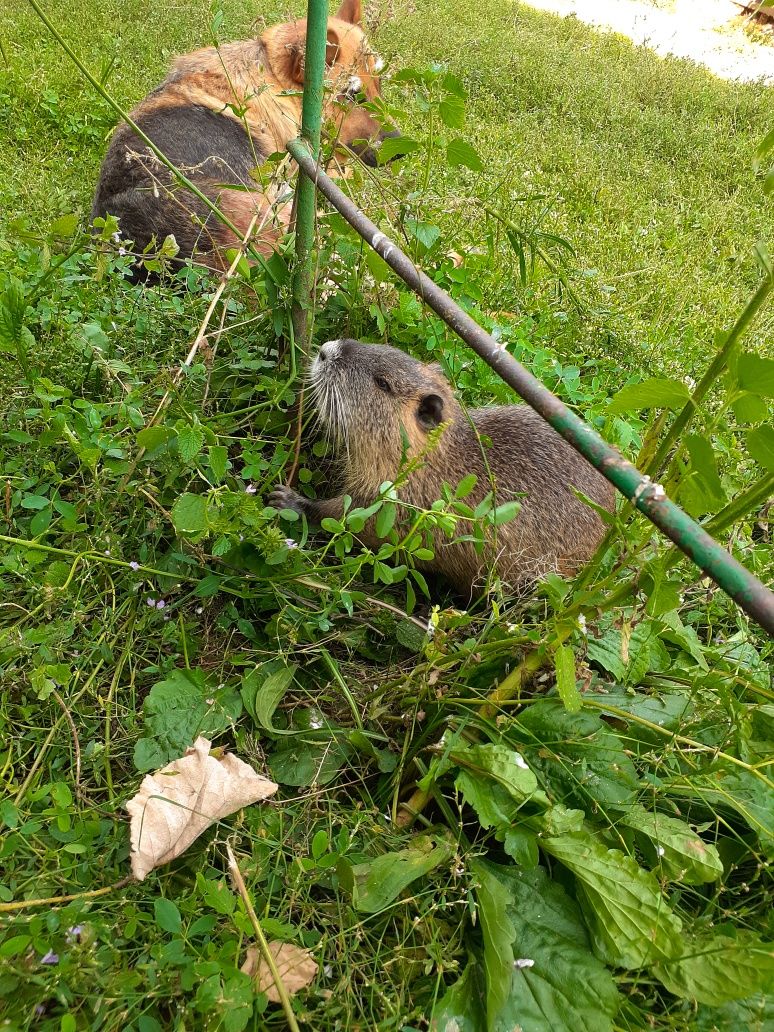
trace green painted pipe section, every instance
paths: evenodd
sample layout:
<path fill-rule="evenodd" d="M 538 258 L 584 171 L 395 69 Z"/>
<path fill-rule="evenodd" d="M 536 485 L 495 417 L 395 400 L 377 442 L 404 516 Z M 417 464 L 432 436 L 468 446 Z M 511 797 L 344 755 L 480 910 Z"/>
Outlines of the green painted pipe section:
<path fill-rule="evenodd" d="M 319 156 L 327 40 L 328 0 L 308 0 L 301 135 L 316 162 Z M 296 192 L 295 252 L 296 258 L 293 282 L 293 325 L 295 341 L 303 350 L 307 347 L 311 312 L 312 268 L 312 249 L 314 240 L 316 207 L 316 190 L 314 182 L 306 176 L 299 175 Z"/>

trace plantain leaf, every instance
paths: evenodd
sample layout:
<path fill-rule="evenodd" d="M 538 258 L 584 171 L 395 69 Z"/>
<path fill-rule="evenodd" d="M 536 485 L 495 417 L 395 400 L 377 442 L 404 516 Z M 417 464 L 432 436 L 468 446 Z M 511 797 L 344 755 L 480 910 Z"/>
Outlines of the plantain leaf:
<path fill-rule="evenodd" d="M 559 885 L 550 881 L 543 867 L 524 872 L 474 860 L 472 871 L 478 884 L 476 895 L 484 943 L 488 1029 L 497 1032 L 520 1028 L 532 1032 L 611 1032 L 613 1018 L 619 1007 L 619 996 L 612 975 L 593 954 L 577 906 Z"/>
<path fill-rule="evenodd" d="M 685 944 L 684 955 L 672 963 L 655 965 L 652 971 L 672 994 L 712 1006 L 719 1006 L 731 1001 L 744 999 L 760 991 L 765 991 L 774 984 L 774 943 L 761 941 L 753 932 L 738 931 L 735 938 L 725 935 L 707 936 Z"/>
<path fill-rule="evenodd" d="M 639 805 L 630 807 L 619 819 L 617 823 L 633 829 L 651 864 L 659 866 L 667 879 L 688 884 L 698 884 L 716 882 L 723 875 L 723 865 L 717 850 L 713 845 L 705 843 L 685 822 L 658 812 L 652 812 Z"/>
<path fill-rule="evenodd" d="M 620 850 L 609 849 L 592 834 L 584 831 L 572 835 L 541 839 L 541 848 L 569 869 L 577 878 L 577 895 L 586 919 L 595 952 L 610 965 L 633 969 L 661 960 L 673 960 L 679 957 L 682 949 L 681 934 L 682 923 L 668 906 L 661 893 L 657 879 Z"/>

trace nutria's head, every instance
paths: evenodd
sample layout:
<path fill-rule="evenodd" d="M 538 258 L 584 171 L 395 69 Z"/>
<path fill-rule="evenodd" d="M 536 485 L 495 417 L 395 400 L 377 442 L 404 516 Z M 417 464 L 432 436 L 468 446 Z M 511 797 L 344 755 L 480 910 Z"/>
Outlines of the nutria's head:
<path fill-rule="evenodd" d="M 345 454 L 348 481 L 376 488 L 384 481 L 393 479 L 398 470 L 403 450 L 403 429 L 409 444 L 409 456 L 416 456 L 426 449 L 429 434 L 440 425 L 456 421 L 461 415 L 461 409 L 439 366 L 424 364 L 392 346 L 360 343 L 349 339 L 329 341 L 322 345 L 311 366 L 310 380 L 320 421 L 327 434 Z"/>
<path fill-rule="evenodd" d="M 330 91 L 324 107 L 325 122 L 330 124 L 336 141 L 344 150 L 354 152 L 365 164 L 376 167 L 378 146 L 385 139 L 400 136 L 399 132 L 382 127 L 369 106 L 380 97 L 380 72 L 384 63 L 370 45 L 363 29 L 361 0 L 344 0 L 336 16 L 328 18 L 325 79 Z M 304 86 L 307 19 L 297 20 L 268 28 L 261 38 L 269 57 L 272 70 L 286 90 L 295 92 Z"/>

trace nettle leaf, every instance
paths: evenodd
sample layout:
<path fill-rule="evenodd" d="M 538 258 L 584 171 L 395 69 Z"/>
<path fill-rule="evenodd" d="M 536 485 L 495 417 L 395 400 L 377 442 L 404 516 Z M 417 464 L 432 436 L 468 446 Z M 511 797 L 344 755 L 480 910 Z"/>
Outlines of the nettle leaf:
<path fill-rule="evenodd" d="M 250 716 L 262 727 L 273 732 L 272 718 L 278 706 L 291 684 L 298 668 L 298 664 L 285 664 L 284 660 L 278 659 L 262 664 L 254 670 L 243 676 L 240 690 L 241 698 Z"/>
<path fill-rule="evenodd" d="M 769 472 L 774 472 L 774 428 L 770 425 L 764 425 L 748 432 L 745 438 L 748 451 L 756 462 Z"/>
<path fill-rule="evenodd" d="M 525 872 L 474 860 L 472 870 L 478 884 L 476 895 L 480 922 L 484 938 L 484 967 L 486 973 L 487 1029 L 496 1032 L 519 1028 L 536 1032 L 610 1032 L 620 999 L 612 974 L 592 954 L 578 908 L 561 887 L 550 880 L 542 867 Z"/>
<path fill-rule="evenodd" d="M 765 397 L 774 397 L 774 360 L 765 358 L 753 353 L 745 353 L 739 356 L 737 367 L 737 376 L 740 387 L 754 394 Z"/>
<path fill-rule="evenodd" d="M 189 493 L 185 493 L 178 498 L 174 504 L 171 513 L 174 526 L 179 534 L 192 536 L 203 533 L 208 530 L 207 509 L 206 499 L 202 496 Z"/>
<path fill-rule="evenodd" d="M 680 956 L 682 948 L 682 922 L 670 909 L 662 895 L 656 877 L 639 866 L 633 858 L 616 849 L 609 849 L 590 832 L 581 832 L 571 835 L 541 839 L 541 848 L 569 869 L 576 877 L 577 896 L 585 916 L 595 952 L 608 964 L 634 970 L 660 960 L 674 960 Z"/>
<path fill-rule="evenodd" d="M 659 864 L 666 878 L 688 884 L 703 884 L 717 881 L 723 875 L 723 865 L 716 848 L 706 843 L 683 821 L 658 812 L 652 812 L 639 805 L 630 807 L 617 819 L 615 823 L 634 829 L 638 842 L 652 867 Z"/>
<path fill-rule="evenodd" d="M 705 936 L 685 943 L 683 956 L 673 963 L 655 965 L 652 971 L 672 994 L 712 1006 L 719 1006 L 731 1001 L 745 999 L 755 993 L 768 990 L 774 983 L 774 943 L 761 941 L 753 932 L 738 931 L 734 938 L 725 935 Z"/>
<path fill-rule="evenodd" d="M 204 433 L 200 427 L 181 423 L 176 426 L 178 452 L 181 458 L 186 464 L 190 464 L 198 455 L 201 451 L 204 444 L 205 437 Z"/>
<path fill-rule="evenodd" d="M 569 713 L 559 699 L 543 699 L 529 706 L 514 721 L 509 731 L 509 738 L 517 738 L 530 767 L 538 773 L 549 796 L 569 806 L 587 809 L 596 805 L 622 807 L 634 801 L 639 783 L 633 763 L 619 738 L 596 713 L 584 711 L 576 714 Z"/>
<path fill-rule="evenodd" d="M 134 754 L 135 767 L 142 771 L 155 769 L 182 755 L 198 736 L 202 735 L 211 739 L 233 725 L 242 713 L 242 704 L 238 694 L 232 687 L 211 685 L 203 671 L 180 669 L 172 672 L 168 678 L 155 684 L 143 704 L 144 726 L 145 736 L 137 742 Z"/>
<path fill-rule="evenodd" d="M 482 969 L 476 961 L 471 961 L 460 978 L 447 991 L 434 1007 L 430 1020 L 430 1032 L 486 1032 L 485 989 Z"/>
<path fill-rule="evenodd" d="M 230 464 L 228 457 L 228 449 L 224 446 L 216 445 L 208 446 L 208 452 L 209 464 L 212 475 L 216 483 L 222 481 Z"/>
<path fill-rule="evenodd" d="M 461 139 L 454 139 L 447 146 L 447 160 L 450 166 L 454 167 L 462 165 L 474 171 L 480 171 L 484 168 L 480 157 L 474 148 L 468 143 Z"/>
<path fill-rule="evenodd" d="M 681 407 L 690 399 L 690 392 L 685 383 L 678 380 L 663 378 L 652 378 L 637 384 L 628 385 L 614 395 L 607 410 L 610 415 L 644 409 L 657 408 L 676 409 Z"/>
<path fill-rule="evenodd" d="M 343 867 L 340 875 L 351 892 L 355 909 L 364 913 L 378 913 L 394 902 L 405 888 L 417 879 L 426 875 L 451 858 L 454 852 L 452 845 L 446 841 L 429 836 L 420 836 L 414 840 L 414 847 L 396 852 L 388 853 L 369 861 L 349 867 Z"/>

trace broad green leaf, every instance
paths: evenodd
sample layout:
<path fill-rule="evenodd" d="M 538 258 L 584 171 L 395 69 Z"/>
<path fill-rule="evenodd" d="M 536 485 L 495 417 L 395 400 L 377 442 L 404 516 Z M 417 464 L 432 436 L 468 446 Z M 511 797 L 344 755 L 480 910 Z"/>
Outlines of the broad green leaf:
<path fill-rule="evenodd" d="M 429 249 L 437 242 L 441 235 L 439 227 L 433 224 L 421 221 L 411 218 L 406 218 L 404 225 L 409 236 L 420 242 L 425 248 Z"/>
<path fill-rule="evenodd" d="M 460 129 L 464 128 L 465 118 L 465 105 L 464 100 L 460 97 L 451 94 L 439 103 L 439 112 L 442 120 L 445 125 L 451 128 Z"/>
<path fill-rule="evenodd" d="M 566 709 L 571 713 L 578 713 L 582 706 L 582 699 L 577 687 L 575 661 L 574 652 L 570 646 L 561 646 L 556 650 L 554 661 L 557 691 Z"/>
<path fill-rule="evenodd" d="M 530 869 L 538 867 L 539 859 L 538 837 L 537 833 L 523 827 L 511 827 L 506 830 L 502 840 L 505 851 L 521 868 Z"/>
<path fill-rule="evenodd" d="M 217 484 L 222 481 L 229 466 L 228 449 L 224 446 L 214 445 L 208 447 L 208 452 L 209 464 L 212 475 Z"/>
<path fill-rule="evenodd" d="M 434 1006 L 430 1021 L 430 1032 L 487 1032 L 484 996 L 485 989 L 481 970 L 476 960 L 471 960 L 463 974 Z"/>
<path fill-rule="evenodd" d="M 743 424 L 759 423 L 767 419 L 769 410 L 765 401 L 757 395 L 747 392 L 738 396 L 732 403 L 732 409 L 737 420 Z"/>
<path fill-rule="evenodd" d="M 417 879 L 429 873 L 452 857 L 454 848 L 445 840 L 427 836 L 420 836 L 413 840 L 414 846 L 397 852 L 388 853 L 369 861 L 352 866 L 349 871 L 351 878 L 350 886 L 354 908 L 363 913 L 378 913 L 395 901 L 403 890 Z"/>
<path fill-rule="evenodd" d="M 616 821 L 617 824 L 626 826 L 634 830 L 651 866 L 660 866 L 667 879 L 688 884 L 700 884 L 718 881 L 723 873 L 723 865 L 715 846 L 704 842 L 684 821 L 658 812 L 652 812 L 639 805 L 628 808 Z"/>
<path fill-rule="evenodd" d="M 332 736 L 323 741 L 301 741 L 294 739 L 293 744 L 283 747 L 268 757 L 267 761 L 272 778 L 281 784 L 293 787 L 306 787 L 313 784 L 324 785 L 333 780 L 355 751 L 348 742 L 338 740 Z"/>
<path fill-rule="evenodd" d="M 770 990 L 774 983 L 774 943 L 761 941 L 753 932 L 739 931 L 734 938 L 726 935 L 705 936 L 685 943 L 683 956 L 673 962 L 654 965 L 653 972 L 672 994 L 712 1006 L 718 1006 L 731 1001 L 744 999 L 758 992 Z"/>
<path fill-rule="evenodd" d="M 473 808 L 482 827 L 486 830 L 494 829 L 498 840 L 503 841 L 507 831 L 517 819 L 520 806 L 503 786 L 466 770 L 461 770 L 455 781 L 455 786 L 465 802 Z"/>
<path fill-rule="evenodd" d="M 226 916 L 231 915 L 236 908 L 237 896 L 231 891 L 224 879 L 214 880 L 206 878 L 199 872 L 196 876 L 196 882 L 198 893 L 206 905 L 219 914 Z"/>
<path fill-rule="evenodd" d="M 395 503 L 390 501 L 385 501 L 382 505 L 377 515 L 375 527 L 377 537 L 385 539 L 394 526 L 397 514 L 397 507 Z"/>
<path fill-rule="evenodd" d="M 136 442 L 138 447 L 146 451 L 151 452 L 175 439 L 175 432 L 170 427 L 158 426 L 152 426 L 139 431 L 136 436 Z"/>
<path fill-rule="evenodd" d="M 201 428 L 197 426 L 193 426 L 186 424 L 178 424 L 176 428 L 177 432 L 177 440 L 178 452 L 182 460 L 187 464 L 191 463 L 200 452 L 204 444 L 205 436 Z"/>
<path fill-rule="evenodd" d="M 239 696 L 233 688 L 209 684 L 204 671 L 179 669 L 172 672 L 168 678 L 155 684 L 143 704 L 144 726 L 145 736 L 136 743 L 134 756 L 135 764 L 140 771 L 150 770 L 163 765 L 183 754 L 200 734 L 210 738 L 232 726 L 241 714 L 242 706 Z"/>
<path fill-rule="evenodd" d="M 689 399 L 690 393 L 686 384 L 678 380 L 662 378 L 651 378 L 640 383 L 627 386 L 614 395 L 607 411 L 611 414 L 618 414 L 631 411 L 654 408 L 676 409 L 682 407 Z"/>
<path fill-rule="evenodd" d="M 452 752 L 451 759 L 460 766 L 465 773 L 485 780 L 492 779 L 498 784 L 520 805 L 531 799 L 547 804 L 547 800 L 543 793 L 539 791 L 537 778 L 519 752 L 507 745 L 501 743 L 476 745 L 466 749 Z"/>
<path fill-rule="evenodd" d="M 499 526 L 512 520 L 517 517 L 522 507 L 521 502 L 514 500 L 496 506 L 489 514 L 491 522 L 493 526 Z"/>
<path fill-rule="evenodd" d="M 474 171 L 480 171 L 484 168 L 480 157 L 474 148 L 468 143 L 461 139 L 454 139 L 447 146 L 447 160 L 450 166 L 454 167 L 462 165 Z"/>
<path fill-rule="evenodd" d="M 627 744 L 642 742 L 649 746 L 656 743 L 663 744 L 664 736 L 659 729 L 676 731 L 690 719 L 695 709 L 695 705 L 690 693 L 685 691 L 677 691 L 661 695 L 653 695 L 641 693 L 626 693 L 618 691 L 604 696 L 604 702 L 611 707 L 610 714 L 619 719 L 626 719 L 621 716 L 621 710 L 635 718 L 629 721 L 625 733 Z M 646 721 L 656 726 L 652 729 L 642 724 L 640 720 Z"/>
<path fill-rule="evenodd" d="M 680 490 L 681 499 L 686 488 L 693 488 L 693 496 L 695 503 L 689 514 L 696 516 L 715 510 L 725 502 L 726 496 L 718 476 L 714 452 L 709 442 L 701 435 L 687 435 L 684 439 L 691 461 L 691 472 L 681 485 Z"/>
<path fill-rule="evenodd" d="M 380 143 L 377 157 L 380 165 L 384 164 L 396 157 L 406 155 L 420 150 L 422 146 L 418 141 L 405 136 L 390 138 L 385 139 Z"/>
<path fill-rule="evenodd" d="M 204 496 L 185 493 L 176 500 L 171 513 L 174 525 L 177 532 L 184 535 L 199 535 L 208 529 L 207 512 L 207 504 Z"/>
<path fill-rule="evenodd" d="M 247 711 L 260 726 L 270 731 L 275 730 L 272 724 L 273 714 L 293 680 L 298 664 L 287 665 L 281 660 L 273 660 L 260 666 L 242 677 L 240 693 Z"/>
<path fill-rule="evenodd" d="M 59 217 L 50 224 L 49 231 L 52 236 L 63 238 L 71 238 L 75 233 L 78 227 L 79 217 L 74 213 L 70 213 Z"/>
<path fill-rule="evenodd" d="M 631 857 L 616 849 L 609 849 L 592 833 L 586 831 L 567 836 L 542 838 L 540 847 L 575 874 L 578 899 L 585 916 L 595 951 L 608 965 L 636 969 L 661 960 L 673 960 L 680 956 L 682 947 L 680 919 L 671 911 L 661 893 L 656 877 L 639 866 Z"/>
<path fill-rule="evenodd" d="M 181 916 L 178 908 L 172 900 L 164 898 L 159 898 L 154 901 L 154 914 L 157 925 L 163 930 L 173 934 L 178 934 L 181 930 L 182 925 Z"/>
<path fill-rule="evenodd" d="M 612 674 L 615 679 L 624 683 L 636 685 L 648 671 L 659 672 L 670 667 L 671 660 L 660 640 L 661 624 L 654 620 L 641 620 L 626 638 L 618 628 L 609 628 L 601 638 L 589 637 L 587 645 L 588 657 Z"/>
<path fill-rule="evenodd" d="M 745 439 L 748 451 L 756 462 L 769 472 L 774 472 L 774 425 L 764 425 L 747 432 Z"/>
<path fill-rule="evenodd" d="M 740 387 L 757 395 L 765 397 L 774 397 L 774 360 L 765 358 L 753 353 L 745 353 L 739 356 L 737 367 L 737 374 Z"/>
<path fill-rule="evenodd" d="M 662 619 L 665 626 L 661 636 L 665 640 L 671 641 L 676 644 L 691 656 L 700 667 L 705 671 L 709 669 L 705 654 L 705 647 L 699 638 L 697 633 L 693 627 L 683 624 L 677 611 L 662 614 Z"/>
<path fill-rule="evenodd" d="M 505 1032 L 518 1028 L 535 1032 L 611 1032 L 613 1018 L 619 1008 L 619 996 L 612 975 L 593 955 L 577 906 L 559 885 L 551 881 L 543 868 L 520 871 L 474 860 L 471 869 L 478 884 L 476 893 L 480 922 L 484 938 L 484 964 L 487 981 L 487 1030 Z"/>
<path fill-rule="evenodd" d="M 454 495 L 455 498 L 460 500 L 465 498 L 471 493 L 475 486 L 478 478 L 475 474 L 469 474 L 460 481 L 455 490 Z"/>
<path fill-rule="evenodd" d="M 517 739 L 530 766 L 540 777 L 544 787 L 552 799 L 568 806 L 588 810 L 598 805 L 622 807 L 634 801 L 639 783 L 633 763 L 620 739 L 595 712 L 585 709 L 576 714 L 569 713 L 559 699 L 542 699 L 523 710 L 508 729 L 508 737 Z"/>

